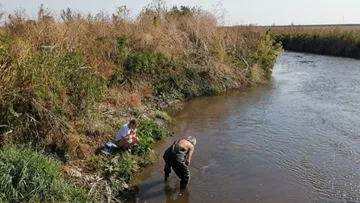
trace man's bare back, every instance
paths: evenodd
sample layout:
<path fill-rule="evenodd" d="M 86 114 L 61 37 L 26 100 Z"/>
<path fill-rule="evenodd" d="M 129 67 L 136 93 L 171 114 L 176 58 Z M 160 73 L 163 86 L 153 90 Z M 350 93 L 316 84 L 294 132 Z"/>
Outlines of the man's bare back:
<path fill-rule="evenodd" d="M 184 139 L 180 140 L 179 139 L 178 145 L 183 148 L 187 150 L 189 153 L 186 160 L 185 164 L 188 166 L 190 165 L 191 160 L 194 149 L 194 145 L 189 141 Z"/>

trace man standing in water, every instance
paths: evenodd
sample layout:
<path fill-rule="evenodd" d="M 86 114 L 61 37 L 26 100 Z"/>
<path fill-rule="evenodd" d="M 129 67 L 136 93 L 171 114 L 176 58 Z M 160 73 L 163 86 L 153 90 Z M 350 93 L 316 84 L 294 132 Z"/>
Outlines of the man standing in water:
<path fill-rule="evenodd" d="M 174 142 L 165 152 L 163 156 L 163 158 L 165 162 L 164 173 L 165 171 L 165 180 L 166 182 L 168 178 L 172 168 L 177 176 L 181 179 L 180 185 L 180 189 L 184 189 L 187 188 L 190 178 L 190 173 L 188 167 L 190 164 L 193 152 L 194 152 L 194 147 L 196 143 L 197 142 L 195 137 L 190 136 L 186 139 L 188 140 L 182 139 Z"/>

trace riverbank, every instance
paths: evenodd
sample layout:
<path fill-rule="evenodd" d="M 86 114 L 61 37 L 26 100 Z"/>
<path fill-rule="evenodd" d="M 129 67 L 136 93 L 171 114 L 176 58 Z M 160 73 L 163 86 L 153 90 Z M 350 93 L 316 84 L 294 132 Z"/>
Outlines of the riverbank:
<path fill-rule="evenodd" d="M 284 49 L 290 51 L 310 53 L 324 55 L 346 57 L 351 58 L 360 59 L 360 40 L 359 36 L 360 32 L 359 26 L 349 26 L 307 27 L 290 26 L 288 27 L 278 27 L 266 28 L 271 29 L 271 33 L 275 38 L 277 42 L 282 43 Z"/>
<path fill-rule="evenodd" d="M 170 119 L 160 110 L 177 103 L 202 95 L 213 95 L 231 89 L 268 81 L 280 48 L 270 35 L 252 27 L 237 29 L 218 29 L 214 15 L 200 9 L 187 7 L 168 9 L 163 5 L 153 3 L 144 9 L 135 19 L 131 19 L 127 7 L 121 7 L 112 15 L 101 13 L 94 15 L 84 15 L 68 9 L 61 12 L 59 21 L 44 8 L 40 8 L 37 19 L 30 19 L 20 13 L 14 13 L 9 16 L 7 24 L 0 28 L 0 145 L 3 152 L 20 148 L 29 148 L 61 162 L 61 168 L 65 178 L 83 189 L 82 193 L 97 202 L 114 200 L 126 191 L 129 180 L 139 169 L 152 163 L 155 158 L 152 148 L 152 144 L 166 135 L 166 124 Z M 141 141 L 130 153 L 126 152 L 110 158 L 95 155 L 96 149 L 113 138 L 121 125 L 127 122 L 130 117 L 136 117 L 140 121 L 139 134 Z M 28 193 L 32 192 L 31 187 L 24 187 L 21 191 L 15 186 L 22 179 L 16 178 L 9 182 L 2 182 L 0 196 L 3 201 L 30 201 Z M 66 193 L 49 193 L 46 189 L 37 191 L 38 201 L 43 202 L 69 198 Z M 9 161 L 6 167 L 0 168 L 5 175 L 10 168 L 20 171 L 34 165 L 27 165 L 28 159 L 19 160 L 23 165 Z M 4 188 L 11 188 L 16 196 L 8 196 Z M 27 176 L 25 180 L 34 181 L 32 176 Z M 38 181 L 47 174 L 41 172 Z M 14 177 L 20 177 L 20 173 L 13 173 Z"/>

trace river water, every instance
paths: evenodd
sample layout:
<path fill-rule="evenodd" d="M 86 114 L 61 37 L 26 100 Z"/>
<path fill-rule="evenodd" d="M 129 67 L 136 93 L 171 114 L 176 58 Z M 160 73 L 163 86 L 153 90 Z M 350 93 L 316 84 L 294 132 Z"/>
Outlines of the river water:
<path fill-rule="evenodd" d="M 271 83 L 228 92 L 214 97 L 203 97 L 187 102 L 184 109 L 174 115 L 174 135 L 157 144 L 155 150 L 161 154 L 176 139 L 194 135 L 198 140 L 190 168 L 192 178 L 188 189 L 182 192 L 179 191 L 179 180 L 173 173 L 168 184 L 163 183 L 163 162 L 161 156 L 155 164 L 143 172 L 138 183 L 140 192 L 138 197 L 140 201 L 149 203 L 176 202 L 182 203 L 195 202 L 207 203 L 212 202 L 274 202 L 278 203 L 309 202 L 360 202 L 360 66 L 359 60 L 285 52 L 278 59 L 273 72 Z"/>

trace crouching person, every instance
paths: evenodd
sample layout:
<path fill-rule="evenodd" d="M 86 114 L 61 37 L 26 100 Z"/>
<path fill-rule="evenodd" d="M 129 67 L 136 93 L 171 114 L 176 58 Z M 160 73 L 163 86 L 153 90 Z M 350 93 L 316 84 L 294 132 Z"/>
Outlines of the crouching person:
<path fill-rule="evenodd" d="M 132 119 L 134 120 L 130 120 L 130 122 L 121 127 L 116 136 L 115 141 L 119 148 L 126 150 L 133 146 L 135 144 L 139 142 L 139 138 L 136 135 L 136 130 L 137 124 L 136 120 Z"/>
<path fill-rule="evenodd" d="M 180 185 L 180 189 L 184 189 L 188 186 L 190 178 L 190 172 L 188 168 L 190 164 L 193 152 L 194 152 L 194 147 L 196 143 L 196 138 L 191 136 L 189 136 L 187 140 L 183 139 L 174 142 L 165 152 L 163 156 L 163 158 L 165 162 L 164 173 L 165 171 L 165 180 L 166 182 L 168 178 L 172 168 L 175 173 L 181 180 Z"/>

